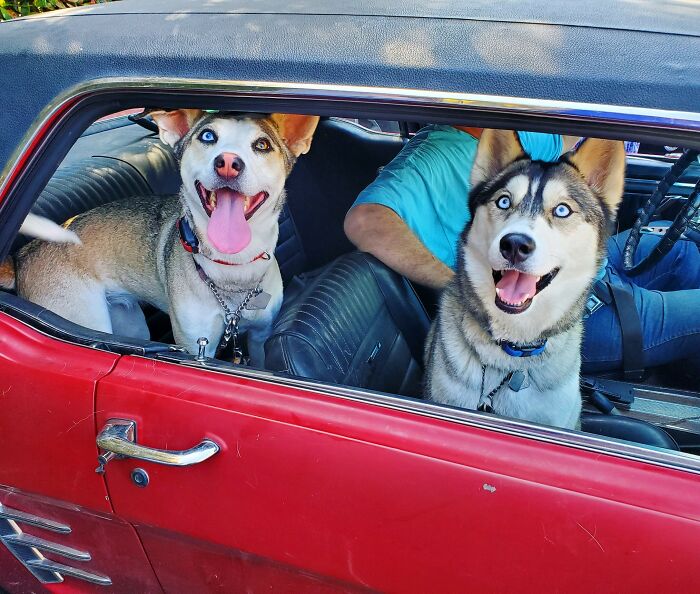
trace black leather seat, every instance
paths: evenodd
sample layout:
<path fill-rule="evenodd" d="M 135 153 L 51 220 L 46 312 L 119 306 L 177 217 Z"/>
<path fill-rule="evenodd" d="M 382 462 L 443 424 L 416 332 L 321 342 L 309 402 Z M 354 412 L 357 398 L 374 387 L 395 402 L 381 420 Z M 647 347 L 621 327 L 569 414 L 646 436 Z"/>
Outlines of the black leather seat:
<path fill-rule="evenodd" d="M 390 162 L 403 146 L 403 140 L 397 135 L 372 132 L 351 123 L 331 118 L 322 120 L 316 130 L 310 152 L 297 161 L 286 185 L 289 210 L 296 226 L 303 251 L 303 270 L 307 271 L 324 266 L 339 256 L 354 249 L 342 230 L 344 218 L 359 193 L 375 178 L 378 168 Z"/>
<path fill-rule="evenodd" d="M 76 215 L 118 199 L 136 195 L 153 194 L 152 189 L 141 174 L 130 165 L 122 161 L 104 157 L 94 157 L 57 170 L 32 207 L 32 212 L 50 219 L 60 224 Z M 13 247 L 16 250 L 31 239 L 19 235 Z"/>
<path fill-rule="evenodd" d="M 612 415 L 596 413 L 583 413 L 581 417 L 581 427 L 583 431 L 590 433 L 644 444 L 678 451 L 680 449 L 676 441 L 663 429 L 645 421 L 620 415 Z"/>
<path fill-rule="evenodd" d="M 287 372 L 297 376 L 411 396 L 419 396 L 421 391 L 423 341 L 430 324 L 428 316 L 409 282 L 366 253 L 354 252 L 340 257 L 320 271 L 299 277 L 285 292 L 285 301 L 270 338 L 266 342 L 266 367 L 271 370 Z"/>
<path fill-rule="evenodd" d="M 285 300 L 271 336 L 266 342 L 266 367 L 272 371 L 285 372 L 297 376 L 408 396 L 421 397 L 422 351 L 430 320 L 409 282 L 367 254 L 354 252 L 342 256 L 318 271 L 297 277 L 285 291 Z M 584 413 L 581 420 L 582 431 L 678 451 L 678 445 L 664 430 L 644 421 L 619 415 Z"/>

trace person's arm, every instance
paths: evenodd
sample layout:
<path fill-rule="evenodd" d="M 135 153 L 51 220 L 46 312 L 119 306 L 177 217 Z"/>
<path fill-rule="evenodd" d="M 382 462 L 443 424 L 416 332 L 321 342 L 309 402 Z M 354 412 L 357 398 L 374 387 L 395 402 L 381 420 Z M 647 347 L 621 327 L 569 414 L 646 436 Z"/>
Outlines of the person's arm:
<path fill-rule="evenodd" d="M 557 161 L 561 155 L 569 151 L 575 146 L 580 137 L 570 136 L 564 136 L 555 134 L 539 133 L 523 131 L 518 131 L 519 140 L 524 151 L 534 160 L 539 160 L 551 162 Z"/>
<path fill-rule="evenodd" d="M 380 204 L 370 203 L 361 203 L 352 207 L 345 217 L 344 228 L 346 235 L 359 250 L 370 253 L 392 269 L 416 283 L 436 289 L 442 289 L 454 275 L 453 271 L 431 253 L 398 215 L 391 209 Z"/>
<path fill-rule="evenodd" d="M 565 135 L 562 137 L 563 141 L 563 145 L 562 154 L 563 154 L 573 149 L 578 141 L 581 139 L 577 136 L 569 136 Z"/>

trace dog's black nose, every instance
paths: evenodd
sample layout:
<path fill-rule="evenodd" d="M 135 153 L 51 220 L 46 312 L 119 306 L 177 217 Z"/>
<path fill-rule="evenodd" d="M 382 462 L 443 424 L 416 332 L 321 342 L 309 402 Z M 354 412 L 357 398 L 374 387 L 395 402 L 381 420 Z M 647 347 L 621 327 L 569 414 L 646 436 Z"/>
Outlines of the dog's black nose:
<path fill-rule="evenodd" d="M 215 172 L 224 179 L 231 179 L 236 177 L 244 170 L 244 162 L 237 154 L 224 152 L 217 156 L 214 161 Z"/>
<path fill-rule="evenodd" d="M 500 251 L 504 258 L 513 264 L 521 263 L 527 259 L 534 251 L 536 247 L 535 241 L 527 235 L 519 233 L 511 233 L 504 236 L 500 241 Z"/>

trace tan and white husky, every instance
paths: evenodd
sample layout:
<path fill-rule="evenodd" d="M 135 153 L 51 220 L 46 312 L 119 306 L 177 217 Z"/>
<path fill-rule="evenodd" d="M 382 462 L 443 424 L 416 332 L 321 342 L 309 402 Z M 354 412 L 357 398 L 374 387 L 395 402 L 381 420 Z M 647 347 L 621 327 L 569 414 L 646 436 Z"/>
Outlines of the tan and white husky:
<path fill-rule="evenodd" d="M 473 214 L 460 239 L 456 276 L 441 295 L 440 308 L 426 344 L 426 396 L 434 401 L 572 429 L 579 423 L 581 400 L 579 385 L 582 314 L 593 282 L 604 259 L 606 242 L 623 192 L 625 159 L 622 142 L 587 138 L 576 151 L 553 163 L 531 161 L 523 152 L 516 134 L 510 131 L 485 130 L 481 138 L 471 176 L 470 210 Z"/>
<path fill-rule="evenodd" d="M 159 127 L 161 140 L 173 147 L 180 162 L 182 185 L 179 196 L 140 196 L 117 201 L 94 209 L 71 220 L 69 230 L 77 235 L 81 245 L 34 240 L 17 253 L 13 268 L 6 265 L 0 269 L 0 286 L 16 287 L 18 294 L 76 323 L 95 330 L 148 339 L 148 329 L 138 302 L 147 302 L 170 314 L 175 341 L 190 351 L 196 351 L 198 337 L 208 337 L 207 355 L 213 356 L 225 329 L 225 312 L 220 297 L 231 313 L 240 309 L 240 332 L 247 332 L 252 364 L 260 366 L 264 360 L 263 345 L 282 302 L 282 281 L 274 253 L 278 235 L 278 218 L 285 199 L 284 184 L 298 155 L 308 152 L 319 117 L 275 114 L 268 117 L 219 113 L 206 114 L 198 109 L 151 113 Z M 32 218 L 23 226 L 22 231 L 49 239 L 71 242 L 72 238 L 51 229 L 51 223 Z M 256 290 L 262 292 L 256 308 L 240 307 L 243 300 Z"/>

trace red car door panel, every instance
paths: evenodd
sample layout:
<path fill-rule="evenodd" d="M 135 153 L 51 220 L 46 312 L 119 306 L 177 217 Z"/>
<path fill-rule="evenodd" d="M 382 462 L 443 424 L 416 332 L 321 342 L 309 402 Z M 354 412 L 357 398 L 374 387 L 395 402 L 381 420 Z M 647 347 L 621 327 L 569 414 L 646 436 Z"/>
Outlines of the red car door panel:
<path fill-rule="evenodd" d="M 266 592 L 285 592 L 297 594 L 328 594 L 342 592 L 366 592 L 367 588 L 354 586 L 331 578 L 318 576 L 291 566 L 222 546 L 205 544 L 200 540 L 194 540 L 145 526 L 138 526 L 139 533 L 160 582 L 166 592 L 245 592 L 249 593 Z"/>
<path fill-rule="evenodd" d="M 110 372 L 119 355 L 73 345 L 51 338 L 0 312 L 0 408 L 2 419 L 2 447 L 0 451 L 0 485 L 5 485 L 104 512 L 111 511 L 102 477 L 95 473 L 97 454 L 95 440 L 94 398 L 97 380 Z"/>
<path fill-rule="evenodd" d="M 97 461 L 94 407 L 96 382 L 110 372 L 119 356 L 90 348 L 77 346 L 49 337 L 5 314 L 0 313 L 0 502 L 0 511 L 20 512 L 61 524 L 70 530 L 55 531 L 20 521 L 14 522 L 23 534 L 88 553 L 88 560 L 72 560 L 45 550 L 41 551 L 47 559 L 110 578 L 113 583 L 109 591 L 123 593 L 161 591 L 133 527 L 113 516 L 103 477 L 95 472 Z M 42 585 L 0 542 L 0 588 L 12 593 L 41 592 L 106 591 L 105 587 L 67 576 L 64 582 Z M 16 529 L 0 514 L 0 537 Z"/>
<path fill-rule="evenodd" d="M 700 579 L 695 569 L 700 537 L 698 501 L 700 481 L 692 474 L 503 434 L 267 382 L 134 357 L 123 357 L 113 372 L 98 383 L 98 428 L 111 418 L 136 419 L 139 444 L 173 450 L 188 449 L 206 437 L 218 442 L 222 451 L 202 463 L 180 469 L 129 459 L 107 464 L 107 485 L 116 513 L 136 525 L 163 585 L 174 584 L 179 571 L 192 591 L 212 588 L 213 580 L 223 589 L 261 591 L 272 581 L 284 591 L 300 591 L 294 570 L 341 590 L 354 587 L 393 592 L 536 591 L 605 591 L 697 589 Z M 151 480 L 146 488 L 138 488 L 129 477 L 132 469 L 145 468 Z"/>

